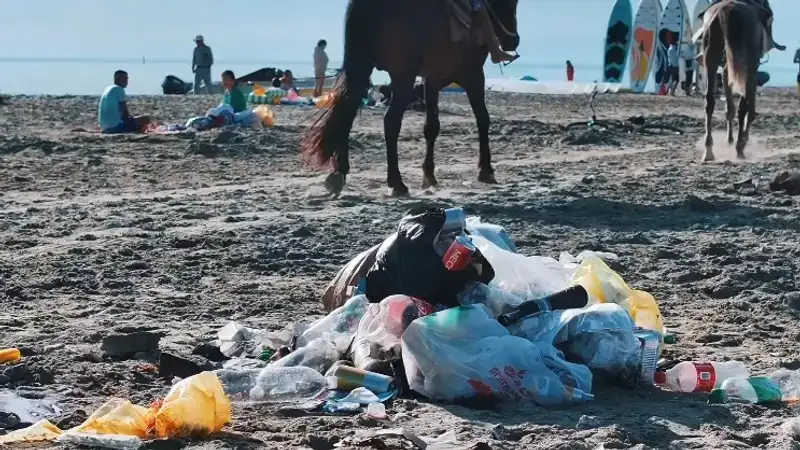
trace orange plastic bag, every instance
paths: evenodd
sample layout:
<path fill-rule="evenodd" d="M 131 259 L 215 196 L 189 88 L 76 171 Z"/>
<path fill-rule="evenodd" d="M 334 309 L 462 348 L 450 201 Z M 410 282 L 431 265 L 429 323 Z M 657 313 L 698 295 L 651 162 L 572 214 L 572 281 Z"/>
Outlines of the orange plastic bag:
<path fill-rule="evenodd" d="M 664 330 L 663 320 L 657 304 L 653 296 L 647 292 L 635 290 L 629 287 L 623 279 L 599 258 L 593 256 L 584 260 L 568 283 L 569 287 L 578 284 L 585 288 L 590 296 L 590 300 L 599 303 L 615 303 L 626 309 L 633 319 L 637 326 L 656 331 L 663 334 Z"/>
<path fill-rule="evenodd" d="M 275 117 L 274 113 L 268 106 L 264 105 L 260 105 L 253 110 L 254 114 L 258 117 L 260 121 L 263 126 L 269 128 L 275 126 Z"/>
<path fill-rule="evenodd" d="M 145 439 L 148 435 L 148 429 L 152 427 L 155 419 L 155 412 L 151 409 L 132 404 L 131 401 L 115 398 L 108 401 L 101 406 L 82 424 L 68 431 L 101 434 L 113 434 L 135 436 Z"/>
<path fill-rule="evenodd" d="M 219 431 L 231 420 L 231 403 L 216 375 L 212 372 L 203 372 L 180 381 L 173 387 L 165 398 L 155 417 L 155 433 L 157 438 L 195 436 L 202 436 Z"/>
<path fill-rule="evenodd" d="M 315 99 L 315 107 L 319 109 L 331 107 L 333 103 L 334 97 L 333 93 L 328 93 L 322 96 Z"/>
<path fill-rule="evenodd" d="M 5 435 L 0 436 L 0 444 L 6 444 L 26 442 L 37 442 L 54 440 L 62 434 L 61 430 L 47 420 L 43 419 L 29 427 L 11 432 Z"/>
<path fill-rule="evenodd" d="M 19 360 L 21 357 L 21 353 L 19 349 L 15 348 L 10 348 L 6 349 L 0 349 L 0 364 L 8 362 L 13 362 Z"/>

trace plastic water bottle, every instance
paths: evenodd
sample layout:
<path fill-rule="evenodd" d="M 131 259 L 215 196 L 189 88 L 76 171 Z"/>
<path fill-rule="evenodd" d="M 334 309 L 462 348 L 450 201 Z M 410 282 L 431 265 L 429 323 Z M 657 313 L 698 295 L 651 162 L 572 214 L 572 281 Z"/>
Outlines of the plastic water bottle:
<path fill-rule="evenodd" d="M 240 371 L 222 369 L 215 372 L 227 395 L 245 400 L 260 402 L 277 402 L 309 399 L 328 387 L 328 382 L 324 376 L 313 369 L 306 367 L 267 367 L 260 370 L 256 369 Z"/>
<path fill-rule="evenodd" d="M 320 373 L 325 373 L 334 363 L 340 359 L 340 355 L 335 344 L 331 341 L 322 339 L 315 339 L 308 343 L 307 345 L 296 350 L 274 362 L 269 366 L 274 368 L 283 367 L 309 367 Z"/>
<path fill-rule="evenodd" d="M 736 361 L 728 362 L 682 362 L 664 372 L 656 372 L 655 377 L 656 384 L 663 385 L 672 390 L 689 393 L 694 392 L 710 392 L 714 389 L 720 387 L 725 380 L 736 377 L 749 377 L 749 373 L 744 363 Z"/>
<path fill-rule="evenodd" d="M 783 402 L 795 402 L 800 400 L 800 371 L 779 370 L 767 376 L 729 378 L 723 382 L 719 389 L 714 389 L 709 398 L 709 403 L 754 403 L 763 404 Z"/>

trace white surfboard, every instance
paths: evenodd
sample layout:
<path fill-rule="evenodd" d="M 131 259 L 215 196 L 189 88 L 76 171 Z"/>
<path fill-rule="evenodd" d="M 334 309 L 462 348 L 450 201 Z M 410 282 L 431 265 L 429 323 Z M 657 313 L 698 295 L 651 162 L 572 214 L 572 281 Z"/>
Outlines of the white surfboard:
<path fill-rule="evenodd" d="M 694 8 L 691 14 L 692 32 L 692 36 L 701 29 L 703 22 L 699 17 L 711 4 L 711 0 L 697 0 Z M 695 65 L 697 76 L 697 86 L 700 93 L 705 93 L 707 84 L 705 75 L 700 64 L 701 60 L 697 60 Z M 700 45 L 696 42 L 696 53 L 699 53 L 700 49 Z"/>
<path fill-rule="evenodd" d="M 659 24 L 659 29 L 657 47 L 658 62 L 656 73 L 656 92 L 663 92 L 667 85 L 663 83 L 668 66 L 667 61 L 667 50 L 671 41 L 675 40 L 680 45 L 684 21 L 681 0 L 669 0 L 662 13 Z"/>
<path fill-rule="evenodd" d="M 630 69 L 631 89 L 637 93 L 643 92 L 647 84 L 651 72 L 655 64 L 655 53 L 658 25 L 661 14 L 660 0 L 642 0 L 638 7 L 634 20 L 633 27 L 631 50 L 631 62 Z"/>

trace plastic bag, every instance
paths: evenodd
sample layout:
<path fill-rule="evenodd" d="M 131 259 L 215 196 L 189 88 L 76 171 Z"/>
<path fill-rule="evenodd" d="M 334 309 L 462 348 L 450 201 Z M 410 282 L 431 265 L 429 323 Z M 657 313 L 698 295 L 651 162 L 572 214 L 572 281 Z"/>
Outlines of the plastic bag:
<path fill-rule="evenodd" d="M 100 434 L 112 434 L 134 436 L 141 438 L 147 438 L 149 429 L 155 417 L 155 411 L 150 408 L 146 408 L 133 404 L 128 400 L 113 398 L 102 405 L 80 425 L 69 431 Z"/>
<path fill-rule="evenodd" d="M 355 294 L 355 289 L 358 285 L 361 279 L 365 278 L 375 261 L 380 245 L 377 245 L 369 249 L 358 254 L 343 267 L 340 270 L 327 287 L 322 297 L 322 301 L 326 311 L 330 312 L 340 307 Z"/>
<path fill-rule="evenodd" d="M 634 290 L 628 286 L 621 276 L 608 267 L 602 260 L 594 256 L 590 256 L 583 261 L 568 282 L 570 286 L 580 284 L 586 289 L 590 297 L 590 302 L 603 303 L 615 303 L 627 310 L 637 326 L 655 331 L 664 334 L 663 320 L 658 306 L 653 296 L 646 292 Z"/>
<path fill-rule="evenodd" d="M 298 347 L 306 346 L 310 342 L 315 339 L 323 338 L 331 340 L 336 343 L 337 348 L 340 352 L 344 353 L 358 329 L 359 324 L 366 311 L 369 303 L 365 295 L 358 295 L 350 299 L 343 305 L 331 312 L 326 316 L 312 323 L 297 340 Z"/>
<path fill-rule="evenodd" d="M 527 340 L 509 335 L 507 330 L 491 317 L 488 308 L 478 304 L 445 310 L 416 320 L 408 328 L 401 339 L 403 360 L 409 385 L 414 390 L 430 398 L 447 401 L 473 397 L 489 397 L 516 402 L 533 402 L 546 406 L 582 402 L 592 399 L 591 388 L 592 375 L 587 367 L 566 362 L 557 350 L 550 345 L 533 343 Z"/>
<path fill-rule="evenodd" d="M 474 283 L 466 288 L 459 300 L 461 305 L 482 304 L 489 308 L 495 318 L 502 314 L 508 313 L 525 300 L 512 294 L 501 290 L 496 287 L 487 285 L 482 283 Z"/>
<path fill-rule="evenodd" d="M 0 444 L 6 444 L 26 442 L 33 442 L 54 440 L 62 434 L 61 430 L 46 419 L 42 419 L 36 423 L 26 428 L 10 432 L 5 435 L 0 435 Z"/>
<path fill-rule="evenodd" d="M 502 226 L 494 224 L 482 222 L 480 217 L 474 216 L 466 217 L 466 228 L 469 233 L 474 236 L 481 236 L 488 240 L 502 249 L 515 253 L 519 252 L 518 251 L 513 240 Z"/>
<path fill-rule="evenodd" d="M 388 297 L 378 304 L 371 304 L 358 326 L 358 337 L 386 351 L 395 347 L 400 344 L 400 338 L 407 327 L 416 319 L 432 313 L 434 309 L 427 302 L 404 295 L 395 295 Z"/>
<path fill-rule="evenodd" d="M 473 263 L 467 269 L 459 271 L 446 270 L 441 256 L 436 252 L 434 245 L 445 222 L 445 211 L 440 208 L 412 210 L 400 220 L 397 232 L 385 240 L 378 250 L 375 263 L 368 273 L 366 281 L 366 294 L 371 303 L 377 303 L 394 294 L 403 294 L 427 301 L 432 304 L 441 304 L 449 307 L 458 305 L 458 294 L 471 282 L 490 282 L 494 277 L 494 271 L 491 264 L 485 260 L 478 250 L 472 256 Z"/>
<path fill-rule="evenodd" d="M 552 344 L 564 352 L 568 361 L 583 364 L 593 370 L 599 370 L 615 376 L 621 374 L 625 377 L 636 373 L 639 360 L 640 342 L 633 333 L 634 325 L 628 313 L 621 306 L 613 304 L 596 304 L 585 308 L 556 311 L 537 314 L 509 327 L 511 333 L 535 343 Z"/>
<path fill-rule="evenodd" d="M 263 127 L 270 128 L 275 125 L 275 117 L 274 113 L 268 106 L 264 105 L 259 105 L 252 111 L 258 118 Z"/>
<path fill-rule="evenodd" d="M 533 300 L 560 291 L 566 287 L 571 273 L 564 265 L 552 258 L 533 256 L 526 256 L 508 251 L 501 248 L 482 236 L 473 236 L 473 242 L 493 267 L 495 274 L 494 280 L 489 284 L 525 300 Z"/>
<path fill-rule="evenodd" d="M 174 385 L 163 401 L 155 416 L 155 433 L 157 438 L 168 438 L 204 435 L 219 431 L 231 420 L 231 402 L 225 394 L 222 385 L 214 372 L 204 372 L 182 380 Z"/>

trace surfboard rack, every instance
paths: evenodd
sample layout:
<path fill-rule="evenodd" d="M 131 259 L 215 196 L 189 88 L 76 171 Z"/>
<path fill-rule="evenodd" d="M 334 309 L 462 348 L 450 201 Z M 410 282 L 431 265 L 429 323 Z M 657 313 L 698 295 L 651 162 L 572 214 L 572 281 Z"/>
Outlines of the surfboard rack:
<path fill-rule="evenodd" d="M 599 92 L 595 90 L 591 93 L 588 105 L 591 111 L 591 118 L 587 121 L 583 121 L 573 122 L 561 127 L 563 131 L 587 130 L 608 131 L 623 134 L 643 134 L 658 135 L 671 134 L 684 135 L 684 130 L 669 125 L 661 124 L 648 124 L 646 119 L 642 116 L 629 117 L 626 121 L 614 120 L 601 120 L 597 118 L 594 102 Z"/>

